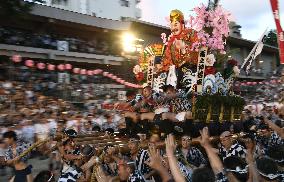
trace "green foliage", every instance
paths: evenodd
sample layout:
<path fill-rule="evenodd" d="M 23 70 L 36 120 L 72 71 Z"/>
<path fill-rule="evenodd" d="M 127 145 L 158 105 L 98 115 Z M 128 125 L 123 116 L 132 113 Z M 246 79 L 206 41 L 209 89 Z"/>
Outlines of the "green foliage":
<path fill-rule="evenodd" d="M 278 45 L 277 39 L 277 35 L 276 30 L 270 30 L 268 34 L 264 39 L 264 43 L 269 45 L 277 47 Z"/>
<path fill-rule="evenodd" d="M 12 18 L 25 15 L 26 14 L 30 12 L 35 3 L 43 3 L 46 1 L 44 0 L 31 0 L 30 2 L 26 2 L 23 0 L 0 0 L 0 17 L 3 18 L 7 19 L 8 18 Z"/>

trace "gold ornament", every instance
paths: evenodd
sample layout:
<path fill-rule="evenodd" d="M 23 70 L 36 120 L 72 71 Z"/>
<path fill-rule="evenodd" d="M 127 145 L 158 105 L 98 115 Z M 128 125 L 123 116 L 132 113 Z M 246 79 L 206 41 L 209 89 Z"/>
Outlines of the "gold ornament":
<path fill-rule="evenodd" d="M 176 21 L 180 22 L 183 21 L 184 21 L 184 17 L 183 13 L 179 10 L 175 9 L 176 10 L 172 10 L 170 14 L 170 20 L 171 22 Z"/>
<path fill-rule="evenodd" d="M 233 107 L 231 107 L 230 120 L 232 123 L 234 120 L 234 112 L 235 108 Z"/>
<path fill-rule="evenodd" d="M 212 113 L 212 106 L 210 103 L 208 110 L 207 116 L 206 119 L 206 123 L 209 123 L 211 119 Z"/>
<path fill-rule="evenodd" d="M 224 106 L 222 102 L 221 106 L 219 118 L 219 122 L 222 123 L 223 122 L 224 110 Z"/>

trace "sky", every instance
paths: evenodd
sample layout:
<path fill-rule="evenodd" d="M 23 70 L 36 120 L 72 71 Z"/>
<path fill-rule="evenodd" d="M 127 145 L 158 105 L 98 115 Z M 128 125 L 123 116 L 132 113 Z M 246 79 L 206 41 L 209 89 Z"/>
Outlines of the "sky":
<path fill-rule="evenodd" d="M 232 19 L 242 26 L 241 31 L 242 37 L 246 39 L 255 41 L 259 39 L 259 38 L 266 28 L 271 29 L 276 29 L 275 23 L 272 12 L 269 0 L 220 0 L 219 4 L 221 5 L 232 14 Z M 207 5 L 208 0 L 141 0 L 139 6 L 142 10 L 142 20 L 153 23 L 161 25 L 168 26 L 167 24 L 166 17 L 168 17 L 171 10 L 174 9 L 178 9 L 182 11 L 187 19 L 192 12 L 191 10 L 195 7 L 203 3 Z M 284 28 L 284 0 L 278 0 L 279 4 L 280 12 L 280 17 L 282 28 Z"/>

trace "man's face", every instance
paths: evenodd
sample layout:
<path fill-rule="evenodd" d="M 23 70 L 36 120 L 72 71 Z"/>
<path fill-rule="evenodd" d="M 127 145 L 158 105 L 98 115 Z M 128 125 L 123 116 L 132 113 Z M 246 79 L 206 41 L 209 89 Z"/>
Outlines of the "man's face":
<path fill-rule="evenodd" d="M 14 140 L 11 138 L 5 138 L 4 141 L 6 145 L 12 145 Z"/>
<path fill-rule="evenodd" d="M 230 135 L 229 134 L 225 134 L 227 135 L 220 137 L 220 141 L 222 145 L 226 148 L 230 148 L 232 144 L 232 140 Z"/>
<path fill-rule="evenodd" d="M 267 129 L 259 129 L 257 132 L 259 136 L 267 138 L 271 136 L 271 134 L 269 130 Z"/>
<path fill-rule="evenodd" d="M 135 95 L 129 95 L 131 96 L 127 96 L 127 100 L 130 101 L 134 99 L 135 97 Z"/>
<path fill-rule="evenodd" d="M 268 114 L 271 115 L 274 113 L 273 110 L 273 108 L 268 108 L 267 111 Z"/>
<path fill-rule="evenodd" d="M 169 98 L 173 98 L 174 97 L 176 93 L 174 89 L 171 88 L 167 90 L 166 93 L 166 97 Z"/>
<path fill-rule="evenodd" d="M 109 155 L 105 155 L 104 160 L 105 163 L 110 163 L 111 161 L 111 157 Z"/>
<path fill-rule="evenodd" d="M 187 136 L 183 136 L 181 139 L 182 148 L 184 149 L 188 149 L 191 143 L 191 141 L 189 137 Z"/>
<path fill-rule="evenodd" d="M 151 96 L 152 92 L 152 91 L 149 87 L 145 87 L 147 88 L 144 88 L 142 93 L 145 98 L 146 96 L 146 98 Z"/>
<path fill-rule="evenodd" d="M 178 21 L 177 20 L 173 20 L 170 24 L 170 28 L 173 35 L 179 35 L 182 31 L 184 27 L 185 26 Z"/>
<path fill-rule="evenodd" d="M 119 165 L 118 168 L 118 174 L 121 181 L 127 181 L 130 175 L 129 169 L 128 169 L 126 165 Z"/>
<path fill-rule="evenodd" d="M 134 154 L 138 152 L 138 143 L 136 142 L 129 142 L 128 144 L 129 150 L 130 148 L 130 153 L 133 154 Z"/>
<path fill-rule="evenodd" d="M 66 149 L 69 150 L 73 150 L 75 148 L 75 144 L 72 138 L 70 141 L 69 139 L 67 146 L 66 144 Z"/>
<path fill-rule="evenodd" d="M 151 147 L 155 147 L 158 142 L 160 141 L 160 137 L 157 135 L 152 135 L 149 140 L 148 146 Z"/>

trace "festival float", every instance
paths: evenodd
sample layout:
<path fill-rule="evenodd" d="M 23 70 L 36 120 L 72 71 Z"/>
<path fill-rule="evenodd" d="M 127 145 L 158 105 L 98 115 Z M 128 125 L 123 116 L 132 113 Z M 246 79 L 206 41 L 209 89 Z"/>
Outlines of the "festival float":
<path fill-rule="evenodd" d="M 221 122 L 226 121 L 234 121 L 239 119 L 245 103 L 244 99 L 233 92 L 233 84 L 236 77 L 240 72 L 237 61 L 233 59 L 228 59 L 226 52 L 226 39 L 229 35 L 229 18 L 230 14 L 220 6 L 207 7 L 203 4 L 193 9 L 195 16 L 190 16 L 188 21 L 186 21 L 182 12 L 178 10 L 172 10 L 169 17 L 171 34 L 167 36 L 164 32 L 161 35 L 162 43 L 151 44 L 145 47 L 141 52 L 137 65 L 134 66 L 133 71 L 138 82 L 142 85 L 150 85 L 154 91 L 160 92 L 163 85 L 171 85 L 185 94 L 188 98 L 192 99 L 192 111 L 195 121 L 201 121 L 206 122 L 217 121 Z"/>

